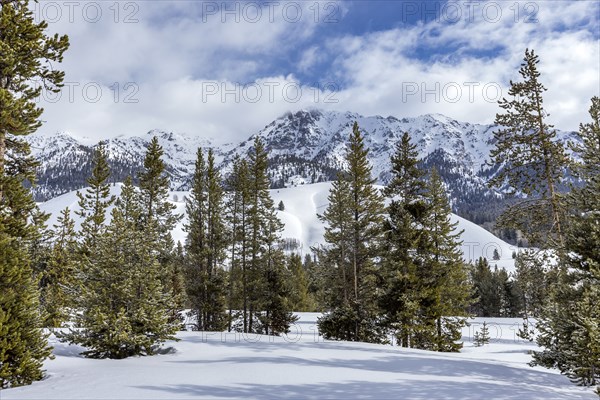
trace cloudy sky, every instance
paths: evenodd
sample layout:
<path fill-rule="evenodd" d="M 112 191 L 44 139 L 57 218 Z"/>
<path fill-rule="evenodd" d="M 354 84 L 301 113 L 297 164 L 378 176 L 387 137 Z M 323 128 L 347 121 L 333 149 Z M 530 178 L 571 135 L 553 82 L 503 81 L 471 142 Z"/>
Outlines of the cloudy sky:
<path fill-rule="evenodd" d="M 507 94 L 508 81 L 520 79 L 517 71 L 526 48 L 534 48 L 540 57 L 541 80 L 548 89 L 544 101 L 551 120 L 560 129 L 577 129 L 579 122 L 586 121 L 590 97 L 600 94 L 600 6 L 598 1 L 313 1 L 228 2 L 196 1 L 44 1 L 31 5 L 37 18 L 49 21 L 49 31 L 69 34 L 71 45 L 60 68 L 66 71 L 66 85 L 60 96 L 43 95 L 39 102 L 45 108 L 43 132 L 67 131 L 75 135 L 98 139 L 120 135 L 141 135 L 154 128 L 207 136 L 222 142 L 245 138 L 287 111 L 313 107 L 373 115 L 407 117 L 438 112 L 463 121 L 491 123 L 499 109 L 496 101 Z"/>

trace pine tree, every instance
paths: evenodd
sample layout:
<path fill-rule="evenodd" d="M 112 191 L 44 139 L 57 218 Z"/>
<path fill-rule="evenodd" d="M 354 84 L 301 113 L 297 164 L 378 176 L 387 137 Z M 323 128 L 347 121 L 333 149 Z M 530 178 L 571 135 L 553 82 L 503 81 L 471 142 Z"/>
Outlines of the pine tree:
<path fill-rule="evenodd" d="M 372 168 L 368 160 L 368 150 L 356 121 L 349 139 L 345 160 L 347 165 L 347 172 L 340 176 L 330 191 L 330 203 L 325 213 L 320 217 L 326 224 L 325 241 L 331 245 L 322 251 L 324 267 L 332 271 L 329 275 L 336 277 L 338 291 L 332 293 L 330 305 L 331 312 L 319 319 L 319 331 L 327 338 L 356 341 L 379 342 L 383 340 L 382 331 L 379 327 L 377 301 L 375 259 L 379 245 L 384 208 L 382 197 L 375 186 L 375 180 L 371 175 Z M 341 270 L 341 283 L 335 270 Z M 343 299 L 341 305 L 335 297 Z"/>
<path fill-rule="evenodd" d="M 289 295 L 287 286 L 276 283 L 281 280 L 285 270 L 285 263 L 282 251 L 279 247 L 283 225 L 277 216 L 274 204 L 269 192 L 270 184 L 267 173 L 268 163 L 268 155 L 262 141 L 257 137 L 249 154 L 248 170 L 249 174 L 248 186 L 249 190 L 248 216 L 249 232 L 249 257 L 246 274 L 247 281 L 248 313 L 247 330 L 251 332 L 263 330 L 265 334 L 277 334 L 288 331 L 289 327 L 297 318 L 293 316 L 285 298 Z M 265 315 L 261 316 L 263 310 Z"/>
<path fill-rule="evenodd" d="M 475 333 L 473 338 L 475 347 L 479 347 L 482 346 L 486 344 L 489 344 L 490 338 L 489 333 L 489 329 L 486 322 L 484 321 L 480 330 Z"/>
<path fill-rule="evenodd" d="M 321 269 L 318 262 L 316 262 L 317 256 L 320 252 L 318 248 L 311 248 L 312 254 L 305 254 L 303 263 L 303 267 L 307 277 L 308 291 L 310 297 L 313 303 L 311 311 L 316 312 L 323 312 L 326 308 L 325 294 L 326 288 L 325 281 L 322 267 Z"/>
<path fill-rule="evenodd" d="M 110 195 L 110 186 L 109 182 L 110 174 L 110 169 L 108 163 L 108 156 L 105 142 L 99 142 L 94 151 L 92 162 L 92 174 L 86 181 L 89 186 L 84 193 L 77 191 L 79 210 L 75 213 L 84 220 L 82 220 L 80 234 L 83 239 L 82 246 L 84 254 L 89 255 L 95 248 L 97 238 L 102 234 L 105 228 L 106 212 L 109 207 L 114 203 L 115 197 Z"/>
<path fill-rule="evenodd" d="M 434 169 L 430 175 L 425 196 L 428 203 L 427 213 L 423 220 L 424 233 L 419 239 L 416 273 L 420 288 L 419 330 L 415 336 L 416 347 L 438 351 L 459 351 L 463 343 L 457 343 L 461 336 L 461 328 L 466 325 L 467 310 L 472 297 L 471 288 L 468 282 L 467 270 L 462 258 L 459 239 L 461 232 L 456 232 L 457 223 L 450 223 L 451 208 L 440 177 Z"/>
<path fill-rule="evenodd" d="M 549 245 L 548 240 L 554 239 L 562 244 L 564 207 L 557 185 L 567 163 L 563 145 L 556 140 L 556 130 L 546 122 L 548 115 L 543 106 L 543 93 L 547 90 L 539 80 L 540 74 L 537 67 L 539 59 L 533 50 L 527 50 L 519 72 L 523 79 L 522 82 L 510 82 L 509 96 L 514 96 L 512 100 L 502 99 L 499 103 L 504 112 L 496 116 L 495 123 L 503 128 L 494 133 L 496 147 L 491 152 L 491 165 L 502 165 L 498 174 L 490 181 L 490 185 L 500 188 L 509 187 L 514 192 L 520 192 L 530 197 L 512 206 L 502 214 L 501 225 L 520 229 L 531 244 L 538 244 L 544 247 Z"/>
<path fill-rule="evenodd" d="M 27 245 L 35 238 L 38 225 L 31 223 L 36 208 L 30 192 L 24 185 L 25 181 L 33 184 L 36 164 L 30 156 L 29 146 L 19 137 L 31 134 L 41 126 L 42 110 L 36 102 L 44 88 L 30 83 L 42 80 L 47 91 L 56 93 L 60 90 L 64 76 L 63 72 L 56 68 L 68 46 L 68 37 L 56 34 L 51 37 L 44 34 L 48 25 L 45 21 L 35 22 L 28 0 L 1 0 L 0 5 L 0 47 L 2 54 L 0 61 L 0 208 L 0 289 L 0 389 L 8 387 L 28 384 L 43 377 L 42 364 L 52 351 L 47 344 L 46 337 L 40 329 L 41 320 L 37 287 L 33 274 Z"/>
<path fill-rule="evenodd" d="M 191 302 L 192 312 L 196 318 L 198 330 L 207 330 L 218 331 L 223 329 L 227 320 L 225 312 L 225 273 L 222 267 L 225 257 L 225 251 L 228 244 L 226 238 L 226 228 L 223 216 L 224 212 L 224 202 L 220 174 L 216 168 L 212 149 L 208 154 L 208 163 L 205 162 L 202 149 L 198 149 L 197 157 L 190 195 L 186 200 L 186 209 L 189 221 L 186 227 L 188 234 L 186 245 L 187 250 L 188 282 L 188 291 Z"/>
<path fill-rule="evenodd" d="M 158 252 L 158 260 L 162 268 L 161 276 L 163 290 L 174 300 L 170 304 L 174 307 L 171 311 L 172 318 L 179 319 L 179 311 L 182 307 L 184 302 L 184 293 L 176 293 L 176 289 L 170 284 L 177 281 L 173 261 L 175 243 L 170 233 L 183 216 L 172 213 L 177 207 L 169 201 L 169 179 L 166 173 L 163 159 L 164 151 L 157 138 L 153 137 L 147 148 L 144 160 L 144 168 L 138 175 L 140 188 L 138 195 L 140 199 L 141 212 L 139 218 L 138 229 L 155 248 Z"/>
<path fill-rule="evenodd" d="M 535 331 L 532 323 L 530 322 L 528 318 L 523 318 L 523 322 L 521 326 L 518 330 L 516 334 L 516 336 L 524 340 L 526 340 L 531 342 L 534 340 L 535 336 Z"/>
<path fill-rule="evenodd" d="M 472 312 L 478 316 L 483 317 L 511 317 L 520 316 L 521 310 L 520 295 L 516 288 L 515 282 L 510 280 L 510 277 L 504 268 L 498 269 L 496 265 L 492 271 L 486 258 L 480 258 L 472 268 L 470 276 L 474 290 L 473 303 L 471 307 Z"/>
<path fill-rule="evenodd" d="M 171 312 L 170 319 L 172 321 L 180 321 L 183 323 L 184 316 L 180 313 L 182 309 L 189 308 L 189 300 L 187 295 L 186 280 L 186 255 L 182 243 L 178 241 L 170 259 L 171 265 L 170 281 L 165 284 L 170 288 L 170 291 L 174 308 L 169 311 Z M 181 329 L 185 328 L 182 324 Z"/>
<path fill-rule="evenodd" d="M 76 234 L 74 227 L 75 223 L 71 217 L 68 206 L 60 214 L 54 227 L 53 244 L 47 267 L 43 272 L 41 282 L 41 304 L 46 314 L 45 327 L 62 327 L 64 323 L 69 321 L 70 311 L 74 304 L 75 286 L 74 278 L 78 269 L 77 245 Z"/>
<path fill-rule="evenodd" d="M 228 193 L 227 210 L 227 220 L 231 232 L 230 253 L 230 264 L 228 297 L 229 319 L 228 331 L 234 329 L 233 322 L 238 316 L 233 314 L 234 310 L 242 310 L 242 326 L 234 328 L 247 332 L 248 293 L 247 286 L 248 237 L 248 220 L 247 215 L 250 198 L 249 189 L 249 174 L 247 161 L 236 155 L 233 164 L 232 172 L 229 176 L 227 182 Z"/>
<path fill-rule="evenodd" d="M 277 335 L 288 331 L 289 327 L 296 319 L 291 312 L 289 298 L 291 294 L 291 287 L 289 283 L 290 273 L 286 267 L 280 234 L 283 226 L 277 215 L 275 206 L 269 192 L 270 182 L 267 172 L 268 162 L 268 154 L 262 141 L 257 137 L 245 160 L 237 156 L 233 163 L 233 170 L 226 184 L 229 193 L 226 207 L 232 240 L 229 244 L 231 266 L 229 276 L 228 301 L 231 322 L 228 329 Z M 241 320 L 237 321 L 233 311 L 234 307 L 241 310 Z"/>
<path fill-rule="evenodd" d="M 278 204 L 278 209 L 279 211 L 283 211 L 285 210 L 285 206 L 283 202 L 284 201 L 280 201 Z"/>
<path fill-rule="evenodd" d="M 299 318 L 291 313 L 292 307 L 290 300 L 293 294 L 292 274 L 286 266 L 283 251 L 276 250 L 269 256 L 270 261 L 266 266 L 264 273 L 264 280 L 265 294 L 263 299 L 261 299 L 265 312 L 259 318 L 265 334 L 276 335 L 283 333 L 288 333 L 292 324 Z"/>
<path fill-rule="evenodd" d="M 69 333 L 56 335 L 64 340 L 82 345 L 88 349 L 81 354 L 93 358 L 123 358 L 135 355 L 153 355 L 160 344 L 166 340 L 174 339 L 173 335 L 180 325 L 170 319 L 171 298 L 165 294 L 161 282 L 161 268 L 154 242 L 149 241 L 139 229 L 139 222 L 144 210 L 130 178 L 123 185 L 121 194 L 111 214 L 111 222 L 104 234 L 98 238 L 98 251 L 93 255 L 81 293 L 79 307 L 83 311 L 75 317 L 75 329 L 71 329 Z M 143 233 L 154 234 L 147 227 Z"/>
<path fill-rule="evenodd" d="M 51 250 L 51 243 L 53 232 L 48 227 L 47 222 L 50 217 L 50 214 L 42 212 L 37 206 L 32 215 L 31 220 L 34 227 L 34 234 L 29 238 L 28 249 L 32 269 L 35 281 L 38 282 L 38 285 L 41 289 L 42 281 L 42 273 L 46 270 L 50 256 Z"/>
<path fill-rule="evenodd" d="M 521 296 L 522 315 L 529 325 L 529 318 L 539 316 L 548 296 L 548 288 L 549 284 L 545 267 L 546 260 L 544 256 L 535 250 L 523 250 L 518 253 L 515 262 L 515 266 L 514 279 Z"/>
<path fill-rule="evenodd" d="M 414 253 L 421 233 L 420 222 L 426 209 L 426 205 L 423 197 L 425 190 L 425 184 L 423 178 L 425 174 L 418 166 L 418 152 L 415 145 L 411 143 L 409 135 L 405 133 L 397 145 L 395 152 L 391 158 L 391 171 L 392 177 L 384 193 L 391 200 L 387 209 L 388 216 L 384 222 L 383 230 L 385 237 L 382 255 L 384 290 L 379 300 L 387 326 L 397 331 L 396 336 L 398 344 L 404 347 L 410 347 L 412 334 L 416 322 L 414 318 L 417 310 L 418 296 L 418 287 L 415 281 L 416 277 L 414 258 Z"/>
<path fill-rule="evenodd" d="M 144 167 L 143 171 L 139 173 L 139 180 L 142 211 L 141 216 L 141 225 L 145 227 L 153 225 L 156 232 L 156 239 L 157 245 L 161 246 L 162 251 L 167 252 L 171 251 L 174 245 L 170 232 L 181 218 L 180 216 L 172 214 L 176 207 L 168 201 L 169 197 L 169 179 L 166 174 L 164 161 L 161 159 L 165 152 L 154 136 L 148 146 L 144 160 Z"/>
<path fill-rule="evenodd" d="M 288 270 L 291 272 L 292 285 L 293 287 L 290 296 L 290 308 L 295 311 L 300 312 L 308 312 L 314 310 L 313 301 L 309 293 L 309 285 L 304 266 L 300 255 L 293 253 L 287 257 Z"/>
<path fill-rule="evenodd" d="M 599 385 L 600 379 L 600 281 L 600 98 L 594 97 L 589 111 L 592 119 L 591 123 L 580 125 L 579 134 L 583 143 L 573 149 L 580 155 L 582 162 L 574 169 L 584 183 L 583 189 L 574 189 L 568 197 L 569 212 L 567 229 L 565 235 L 565 247 L 561 254 L 563 268 L 559 269 L 559 278 L 550 292 L 550 300 L 538 323 L 539 334 L 537 340 L 543 351 L 535 352 L 533 364 L 557 368 L 577 383 L 583 385 Z"/>
<path fill-rule="evenodd" d="M 477 316 L 486 317 L 496 316 L 494 313 L 494 292 L 493 275 L 486 258 L 479 258 L 472 271 L 471 278 L 474 288 L 474 294 L 476 301 L 474 305 L 474 311 Z"/>

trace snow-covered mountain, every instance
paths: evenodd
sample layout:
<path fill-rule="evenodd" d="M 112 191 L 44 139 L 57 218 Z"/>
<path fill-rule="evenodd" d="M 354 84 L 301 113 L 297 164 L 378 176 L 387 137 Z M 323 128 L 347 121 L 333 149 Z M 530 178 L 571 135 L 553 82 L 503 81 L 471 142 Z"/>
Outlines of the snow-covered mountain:
<path fill-rule="evenodd" d="M 234 156 L 247 154 L 256 135 L 262 138 L 269 152 L 269 171 L 273 189 L 332 180 L 342 165 L 346 141 L 356 120 L 363 131 L 374 173 L 380 183 L 385 184 L 389 178 L 389 159 L 394 147 L 405 131 L 417 145 L 425 167 L 436 166 L 447 186 L 455 211 L 473 220 L 479 218 L 478 224 L 494 218 L 490 216 L 482 217 L 482 213 L 501 208 L 501 196 L 487 188 L 486 183 L 495 170 L 485 164 L 493 144 L 493 133 L 498 127 L 457 121 L 439 114 L 429 114 L 413 118 L 402 118 L 375 116 L 366 117 L 352 112 L 323 111 L 314 109 L 288 113 L 273 121 L 243 142 L 216 146 L 211 139 L 191 134 L 178 134 L 162 130 L 153 130 L 142 136 L 123 136 L 107 140 L 114 182 L 123 181 L 127 175 L 135 176 L 141 168 L 146 145 L 153 136 L 157 136 L 165 151 L 165 159 L 173 190 L 186 190 L 193 170 L 197 147 L 214 149 L 217 160 L 226 174 L 229 169 Z M 28 138 L 34 154 L 41 163 L 38 185 L 35 189 L 36 198 L 40 201 L 83 187 L 91 169 L 92 144 L 86 139 L 78 139 L 66 133 L 59 133 L 51 136 L 33 135 Z M 572 137 L 572 132 L 559 132 L 559 138 L 567 140 Z"/>
<path fill-rule="evenodd" d="M 210 140 L 199 136 L 178 134 L 159 130 L 148 131 L 144 136 L 120 136 L 106 140 L 111 168 L 113 182 L 120 182 L 130 175 L 135 177 L 142 167 L 146 148 L 152 137 L 156 136 L 164 150 L 163 159 L 166 165 L 166 169 L 171 179 L 172 189 L 184 187 L 193 171 L 196 152 L 199 147 L 206 148 L 214 148 L 219 159 L 223 158 L 222 151 L 228 148 L 227 146 L 215 147 Z M 27 138 L 34 156 L 40 163 L 38 171 L 38 185 L 33 189 L 37 200 L 47 200 L 67 192 L 87 186 L 85 182 L 91 171 L 93 149 L 96 144 L 85 138 L 77 138 L 64 131 L 53 135 L 32 135 Z"/>

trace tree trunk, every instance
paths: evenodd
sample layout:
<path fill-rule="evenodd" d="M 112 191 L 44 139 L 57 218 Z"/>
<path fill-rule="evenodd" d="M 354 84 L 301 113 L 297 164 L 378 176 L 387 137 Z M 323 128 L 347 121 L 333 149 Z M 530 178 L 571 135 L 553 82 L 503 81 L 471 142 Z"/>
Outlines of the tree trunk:
<path fill-rule="evenodd" d="M 550 162 L 548 152 L 548 147 L 552 144 L 550 140 L 547 139 L 546 133 L 544 127 L 542 109 L 540 98 L 541 97 L 538 91 L 536 91 L 535 99 L 536 103 L 537 120 L 538 124 L 540 137 L 542 138 L 543 143 L 544 166 L 552 210 L 552 215 L 553 223 L 556 227 L 556 228 L 561 249 L 564 244 L 560 219 L 560 214 L 555 186 L 555 183 L 551 174 Z"/>

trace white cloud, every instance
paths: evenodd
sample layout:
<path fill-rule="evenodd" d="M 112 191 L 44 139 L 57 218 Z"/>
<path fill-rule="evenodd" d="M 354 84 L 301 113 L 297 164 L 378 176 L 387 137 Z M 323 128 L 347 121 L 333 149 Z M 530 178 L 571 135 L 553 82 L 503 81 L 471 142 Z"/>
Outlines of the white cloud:
<path fill-rule="evenodd" d="M 311 2 L 295 2 L 302 6 L 302 18 L 292 23 L 292 8 L 287 16 L 282 13 L 283 1 L 270 17 L 266 9 L 256 22 L 250 8 L 235 21 L 235 16 L 206 8 L 212 2 L 168 1 L 136 3 L 102 3 L 103 17 L 96 23 L 88 23 L 76 12 L 72 24 L 67 15 L 49 27 L 52 31 L 69 33 L 72 45 L 65 57 L 64 68 L 73 91 L 71 100 L 65 90 L 59 102 L 41 101 L 45 108 L 43 132 L 68 131 L 97 138 L 122 134 L 141 134 L 154 128 L 193 133 L 228 141 L 245 138 L 288 110 L 311 107 L 356 111 L 365 114 L 408 116 L 437 112 L 466 121 L 490 123 L 498 111 L 494 89 L 499 86 L 505 95 L 509 79 L 519 80 L 517 70 L 526 47 L 534 48 L 541 58 L 542 81 L 548 88 L 545 104 L 553 123 L 563 129 L 576 129 L 579 122 L 587 120 L 588 99 L 600 92 L 600 49 L 598 43 L 597 5 L 592 2 L 539 2 L 538 24 L 523 23 L 523 10 L 516 22 L 509 3 L 502 3 L 502 19 L 493 23 L 477 17 L 452 23 L 443 20 L 402 26 L 369 34 L 325 37 L 319 34 L 323 25 L 316 21 Z M 297 82 L 293 72 L 314 72 L 328 60 L 332 62 L 326 76 L 333 76 L 344 89 L 336 93 L 324 93 L 334 87 L 314 88 Z M 277 58 L 299 61 L 294 70 L 273 72 Z M 99 84 L 103 95 L 94 103 L 85 98 L 82 87 L 89 82 L 87 98 Z M 130 14 L 138 23 L 124 23 L 123 19 Z M 120 4 L 117 24 L 115 18 L 114 4 Z M 296 101 L 294 91 L 301 88 L 302 96 Z M 262 97 L 255 99 L 257 86 L 262 89 Z M 233 82 L 252 83 L 246 89 Z M 136 4 L 139 8 L 125 9 L 124 4 Z M 437 50 L 446 48 L 453 50 L 436 54 Z M 421 51 L 431 57 L 415 57 Z"/>
<path fill-rule="evenodd" d="M 509 80 L 519 80 L 518 69 L 526 48 L 534 48 L 540 57 L 541 80 L 548 89 L 545 105 L 550 115 L 550 122 L 563 129 L 576 129 L 580 121 L 586 121 L 590 98 L 600 92 L 600 54 L 597 36 L 586 29 L 575 30 L 567 27 L 590 25 L 589 19 L 597 5 L 587 1 L 575 4 L 556 2 L 546 2 L 540 5 L 537 24 L 515 23 L 513 14 L 494 23 L 482 19 L 451 24 L 442 21 L 372 33 L 361 37 L 350 36 L 329 42 L 329 49 L 342 49 L 336 61 L 337 73 L 351 82 L 340 95 L 344 100 L 341 108 L 365 113 L 402 116 L 436 112 L 469 122 L 491 123 L 499 110 L 495 88 L 501 87 L 503 96 L 507 96 Z M 410 56 L 418 48 L 456 49 L 447 55 L 423 61 Z M 474 50 L 493 50 L 489 55 L 477 57 L 469 54 Z"/>

